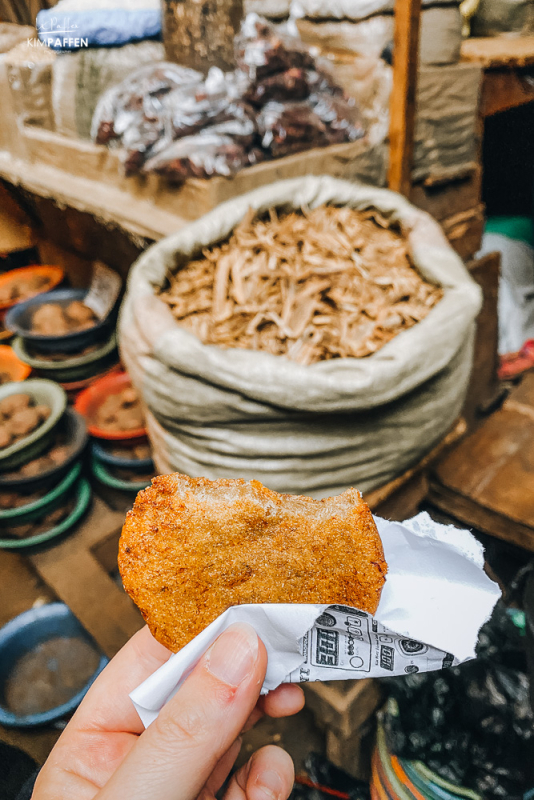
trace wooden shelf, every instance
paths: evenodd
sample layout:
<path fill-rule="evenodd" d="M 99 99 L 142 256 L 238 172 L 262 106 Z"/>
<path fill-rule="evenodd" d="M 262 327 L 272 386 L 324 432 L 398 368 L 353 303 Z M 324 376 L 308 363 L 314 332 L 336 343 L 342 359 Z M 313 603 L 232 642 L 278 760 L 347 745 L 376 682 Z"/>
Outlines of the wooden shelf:
<path fill-rule="evenodd" d="M 482 62 L 484 69 L 496 69 L 504 67 L 511 68 L 523 68 L 534 65 L 534 36 L 521 37 L 511 36 L 489 37 L 485 38 L 479 37 L 470 38 L 463 41 L 461 51 L 462 60 Z"/>
<path fill-rule="evenodd" d="M 471 62 L 479 62 L 485 71 L 481 94 L 480 115 L 484 118 L 534 101 L 534 36 L 518 37 L 512 35 L 488 38 L 473 38 L 465 40 L 462 45 L 462 59 Z"/>

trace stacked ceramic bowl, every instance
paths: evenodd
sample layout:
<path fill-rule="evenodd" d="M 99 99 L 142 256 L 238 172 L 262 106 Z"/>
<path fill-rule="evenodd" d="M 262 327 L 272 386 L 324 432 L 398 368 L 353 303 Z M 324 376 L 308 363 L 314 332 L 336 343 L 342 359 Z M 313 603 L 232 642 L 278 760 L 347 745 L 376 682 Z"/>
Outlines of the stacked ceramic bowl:
<path fill-rule="evenodd" d="M 92 440 L 92 473 L 99 485 L 100 492 L 109 500 L 118 493 L 126 493 L 131 501 L 131 494 L 147 487 L 154 475 L 154 467 L 145 424 L 141 401 L 131 383 L 129 375 L 124 372 L 116 372 L 98 380 L 80 394 L 76 401 L 75 408 L 86 420 Z"/>
<path fill-rule="evenodd" d="M 89 483 L 82 475 L 82 457 L 88 438 L 85 420 L 77 412 L 67 407 L 67 397 L 63 388 L 53 381 L 38 379 L 30 379 L 21 383 L 13 382 L 0 386 L 0 549 L 22 550 L 46 545 L 71 530 L 84 514 L 89 505 L 91 494 Z"/>
<path fill-rule="evenodd" d="M 17 357 L 31 368 L 36 376 L 56 381 L 65 389 L 71 398 L 98 378 L 112 371 L 119 364 L 115 331 L 115 312 L 111 313 L 103 319 L 99 319 L 84 302 L 88 289 L 58 289 L 30 299 L 12 308 L 6 315 L 6 326 L 17 334 L 12 346 Z"/>
<path fill-rule="evenodd" d="M 8 270 L 0 275 L 0 340 L 6 340 L 12 337 L 12 333 L 6 324 L 6 314 L 16 305 L 42 293 L 50 291 L 60 285 L 64 279 L 64 270 L 58 266 L 33 265 L 31 266 Z"/>
<path fill-rule="evenodd" d="M 34 728 L 53 724 L 72 715 L 97 676 L 107 663 L 107 658 L 64 603 L 51 603 L 24 612 L 10 621 L 0 629 L 0 725 L 7 727 L 24 728 Z"/>

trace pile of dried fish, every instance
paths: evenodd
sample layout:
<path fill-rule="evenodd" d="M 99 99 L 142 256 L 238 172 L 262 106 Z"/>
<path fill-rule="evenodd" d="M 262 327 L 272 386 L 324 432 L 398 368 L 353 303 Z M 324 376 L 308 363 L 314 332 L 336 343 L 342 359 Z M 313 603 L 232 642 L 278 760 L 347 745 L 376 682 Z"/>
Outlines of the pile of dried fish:
<path fill-rule="evenodd" d="M 441 289 L 425 281 L 410 263 L 405 240 L 378 211 L 322 206 L 312 211 L 305 209 L 280 216 L 272 208 L 266 218 L 258 218 L 252 208 L 227 242 L 203 250 L 203 256 L 172 275 L 160 296 L 170 307 L 178 322 L 196 335 L 203 343 L 265 351 L 307 365 L 323 360 L 342 357 L 364 357 L 373 354 L 398 334 L 422 320 L 443 295 Z"/>

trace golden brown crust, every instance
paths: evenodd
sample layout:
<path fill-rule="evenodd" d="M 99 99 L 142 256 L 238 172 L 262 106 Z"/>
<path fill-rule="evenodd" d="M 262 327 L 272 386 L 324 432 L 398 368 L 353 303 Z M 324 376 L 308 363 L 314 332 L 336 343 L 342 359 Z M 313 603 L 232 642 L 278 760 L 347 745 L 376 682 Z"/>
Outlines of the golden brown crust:
<path fill-rule="evenodd" d="M 279 494 L 266 488 L 259 481 L 193 479 L 177 474 L 155 477 L 151 486 L 139 493 L 133 508 L 127 515 L 119 546 L 119 567 L 125 589 L 139 607 L 155 638 L 175 653 L 230 606 L 248 603 L 321 603 L 349 605 L 372 613 L 376 612 L 387 569 L 380 538 L 370 511 L 358 492 L 352 489 L 337 497 L 317 501 L 310 498 Z"/>

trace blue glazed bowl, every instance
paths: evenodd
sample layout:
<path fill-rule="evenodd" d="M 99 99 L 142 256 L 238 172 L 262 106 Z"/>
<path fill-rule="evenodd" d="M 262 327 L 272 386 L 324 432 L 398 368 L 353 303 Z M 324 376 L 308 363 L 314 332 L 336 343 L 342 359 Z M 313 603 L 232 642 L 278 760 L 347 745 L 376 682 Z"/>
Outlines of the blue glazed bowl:
<path fill-rule="evenodd" d="M 31 728 L 50 724 L 73 713 L 97 676 L 108 662 L 107 657 L 101 653 L 94 641 L 65 604 L 61 603 L 52 603 L 25 612 L 14 618 L 0 629 L 0 724 L 8 727 Z M 44 712 L 19 716 L 5 707 L 5 686 L 19 659 L 39 645 L 54 637 L 74 637 L 82 639 L 93 647 L 100 655 L 98 666 L 88 681 L 68 702 Z"/>
<path fill-rule="evenodd" d="M 152 458 L 139 459 L 117 456 L 95 441 L 93 441 L 91 447 L 93 456 L 99 461 L 109 466 L 121 468 L 130 469 L 141 472 L 145 472 L 154 469 L 154 464 Z"/>
<path fill-rule="evenodd" d="M 39 350 L 47 352 L 55 351 L 68 353 L 80 350 L 109 336 L 113 327 L 116 316 L 113 312 L 104 319 L 99 321 L 89 329 L 73 332 L 59 336 L 46 336 L 32 332 L 31 320 L 34 313 L 41 305 L 52 303 L 65 307 L 75 300 L 83 301 L 88 293 L 88 289 L 58 289 L 32 298 L 11 308 L 6 316 L 5 327 L 22 337 L 25 343 L 29 343 Z"/>

